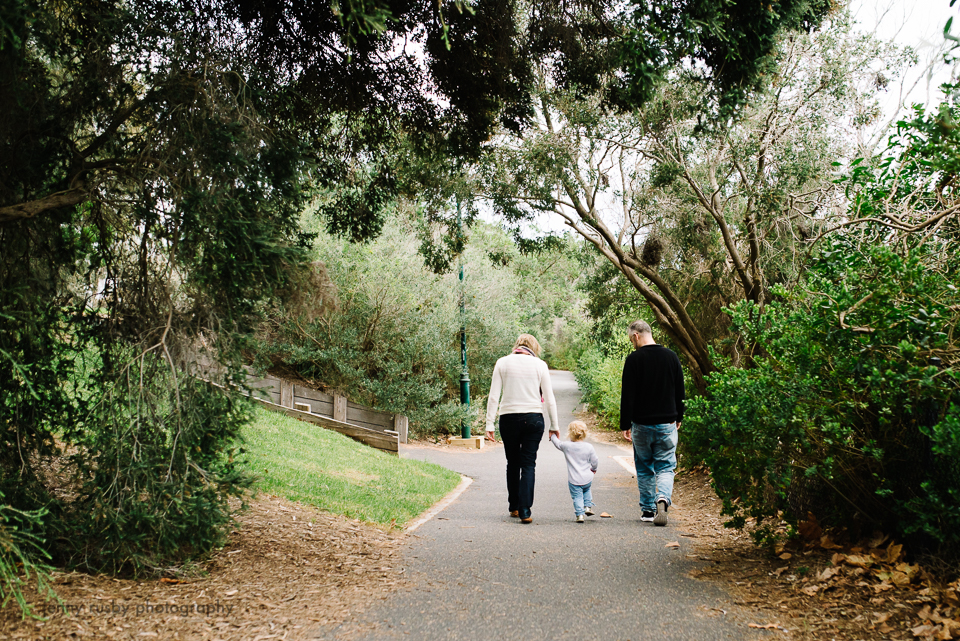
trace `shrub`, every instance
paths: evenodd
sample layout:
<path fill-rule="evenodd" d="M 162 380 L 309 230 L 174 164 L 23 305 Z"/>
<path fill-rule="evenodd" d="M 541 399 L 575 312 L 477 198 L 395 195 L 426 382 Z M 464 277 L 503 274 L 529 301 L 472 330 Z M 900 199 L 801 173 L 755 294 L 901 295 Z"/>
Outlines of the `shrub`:
<path fill-rule="evenodd" d="M 811 511 L 823 522 L 857 530 L 881 528 L 907 535 L 924 533 L 927 542 L 950 554 L 960 553 L 960 432 L 953 403 L 960 399 L 960 377 L 952 367 L 937 368 L 932 359 L 952 353 L 952 334 L 960 295 L 950 279 L 928 269 L 921 249 L 905 257 L 881 244 L 862 250 L 850 240 L 837 239 L 813 262 L 806 286 L 791 293 L 778 291 L 786 300 L 769 304 L 762 313 L 754 304 L 742 303 L 729 311 L 735 328 L 758 357 L 751 369 L 729 368 L 711 375 L 707 396 L 691 400 L 684 426 L 690 453 L 710 466 L 731 525 L 742 527 L 747 517 L 756 518 L 760 540 L 770 536 L 782 517 L 794 525 Z"/>
<path fill-rule="evenodd" d="M 459 432 L 463 411 L 459 402 L 459 380 L 462 372 L 460 344 L 460 283 L 457 271 L 436 274 L 426 268 L 417 234 L 417 219 L 412 215 L 399 215 L 386 223 L 380 239 L 359 245 L 320 232 L 315 244 L 316 258 L 325 265 L 337 303 L 326 313 L 312 319 L 279 311 L 263 327 L 252 347 L 263 365 L 285 367 L 320 384 L 345 390 L 357 402 L 410 416 L 411 433 L 425 438 Z M 545 359 L 564 358 L 575 349 L 577 324 L 564 322 L 557 314 L 570 308 L 572 281 L 577 275 L 575 256 L 566 265 L 564 252 L 538 257 L 521 255 L 511 239 L 499 228 L 477 222 L 463 251 L 465 270 L 467 353 L 472 396 L 475 400 L 487 394 L 495 361 L 508 353 L 520 332 L 534 332 L 545 349 Z M 474 401 L 466 418 L 471 422 L 486 411 Z"/>
<path fill-rule="evenodd" d="M 24 595 L 25 586 L 31 581 L 35 582 L 38 592 L 47 599 L 57 598 L 49 584 L 49 567 L 42 560 L 50 558 L 43 548 L 43 541 L 34 531 L 40 529 L 45 510 L 29 511 L 17 510 L 8 505 L 0 504 L 0 608 L 5 608 L 12 599 L 19 607 L 23 617 L 32 616 L 32 609 Z M 0 502 L 5 499 L 0 492 Z"/>
<path fill-rule="evenodd" d="M 612 430 L 619 429 L 620 414 L 621 380 L 625 355 L 620 356 L 616 351 L 612 354 L 605 354 L 600 348 L 592 347 L 585 351 L 577 363 L 575 375 L 583 396 L 583 400 L 588 403 L 597 417 L 600 426 Z"/>

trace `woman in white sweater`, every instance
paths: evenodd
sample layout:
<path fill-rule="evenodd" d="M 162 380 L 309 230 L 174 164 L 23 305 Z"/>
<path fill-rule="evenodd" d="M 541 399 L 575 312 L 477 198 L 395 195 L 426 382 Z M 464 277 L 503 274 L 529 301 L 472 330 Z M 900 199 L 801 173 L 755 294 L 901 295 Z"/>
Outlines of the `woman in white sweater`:
<path fill-rule="evenodd" d="M 487 408 L 486 425 L 487 439 L 494 440 L 494 422 L 499 414 L 499 425 L 507 462 L 506 469 L 509 511 L 512 517 L 519 517 L 522 523 L 532 523 L 531 510 L 534 494 L 536 457 L 545 427 L 543 406 L 545 402 L 550 424 L 550 433 L 559 435 L 556 404 L 547 364 L 539 358 L 540 345 L 532 335 L 522 334 L 518 338 L 512 353 L 499 359 L 494 368 Z"/>

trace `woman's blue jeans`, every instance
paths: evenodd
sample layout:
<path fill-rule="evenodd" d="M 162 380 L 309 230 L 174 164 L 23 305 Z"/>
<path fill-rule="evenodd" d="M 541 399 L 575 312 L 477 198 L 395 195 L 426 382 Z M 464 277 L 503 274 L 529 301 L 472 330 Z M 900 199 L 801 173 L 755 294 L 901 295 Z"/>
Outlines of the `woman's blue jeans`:
<path fill-rule="evenodd" d="M 568 481 L 568 486 L 574 505 L 575 515 L 578 516 L 585 514 L 585 506 L 594 507 L 595 505 L 592 500 L 591 483 L 582 486 L 573 484 Z"/>
<path fill-rule="evenodd" d="M 642 511 L 656 511 L 657 500 L 665 499 L 668 506 L 672 504 L 672 493 L 674 481 L 674 472 L 677 464 L 676 451 L 678 440 L 677 426 L 675 422 L 670 424 L 642 425 L 633 422 L 631 433 L 640 499 L 640 506 Z"/>
<path fill-rule="evenodd" d="M 499 427 L 507 461 L 506 471 L 508 495 L 509 511 L 519 510 L 521 518 L 528 516 L 534 500 L 535 470 L 537 454 L 545 427 L 542 413 L 502 414 L 499 419 Z"/>

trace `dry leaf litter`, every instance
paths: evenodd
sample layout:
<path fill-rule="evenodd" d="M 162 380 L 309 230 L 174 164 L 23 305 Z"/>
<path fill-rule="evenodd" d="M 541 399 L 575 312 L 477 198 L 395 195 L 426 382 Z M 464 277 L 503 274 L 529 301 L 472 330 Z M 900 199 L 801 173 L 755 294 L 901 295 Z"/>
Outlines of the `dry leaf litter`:
<path fill-rule="evenodd" d="M 238 527 L 230 535 L 229 543 L 215 554 L 195 578 L 175 579 L 129 580 L 75 573 L 57 573 L 54 587 L 70 613 L 53 612 L 46 621 L 21 620 L 18 608 L 9 606 L 0 611 L 0 639 L 168 639 L 257 641 L 305 638 L 362 610 L 366 604 L 384 598 L 403 582 L 396 554 L 401 537 L 361 522 L 332 515 L 276 497 L 262 495 L 238 516 Z"/>

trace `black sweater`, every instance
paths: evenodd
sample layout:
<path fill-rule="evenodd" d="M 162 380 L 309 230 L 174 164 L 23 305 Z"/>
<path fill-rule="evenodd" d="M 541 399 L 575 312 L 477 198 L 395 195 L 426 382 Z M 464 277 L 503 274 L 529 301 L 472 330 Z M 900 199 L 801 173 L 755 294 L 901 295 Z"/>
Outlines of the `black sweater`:
<path fill-rule="evenodd" d="M 621 431 L 631 429 L 631 423 L 650 425 L 681 422 L 684 414 L 684 382 L 679 359 L 671 349 L 655 344 L 643 346 L 637 349 L 626 358 L 622 377 L 620 424 Z"/>

